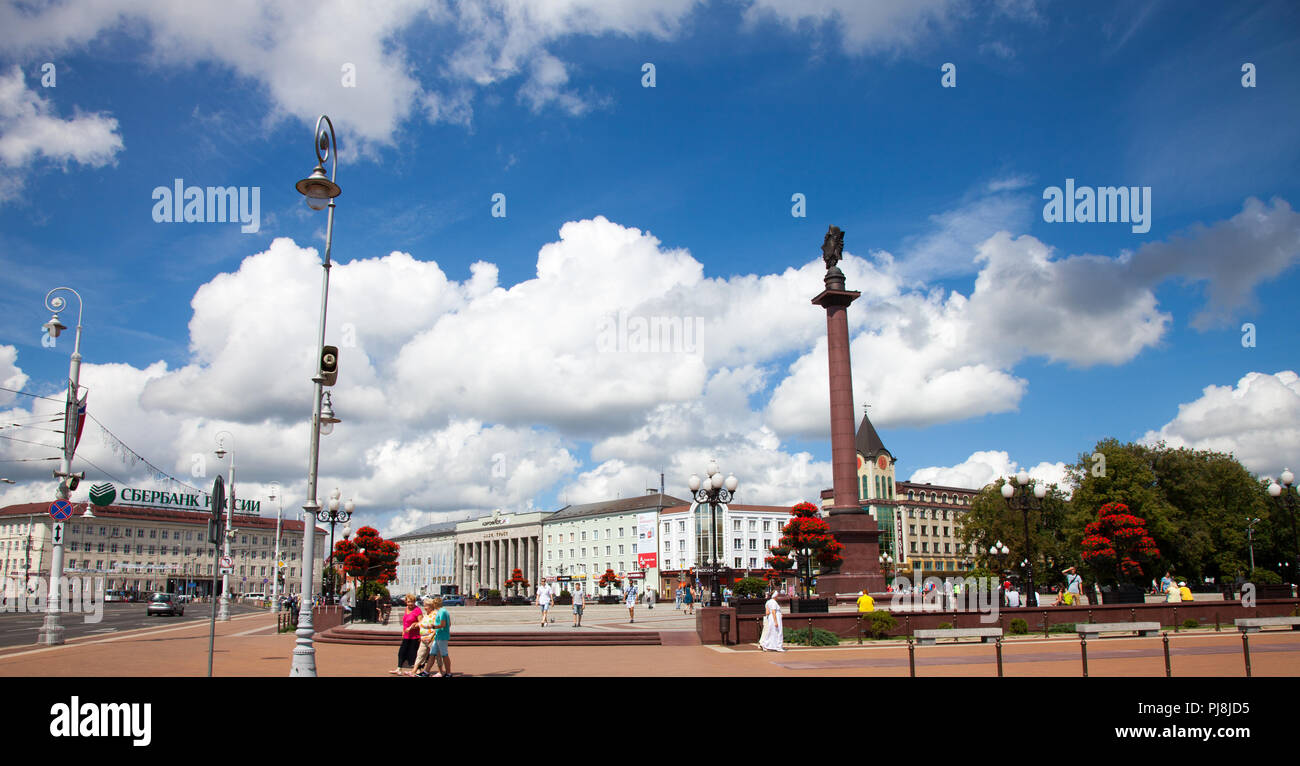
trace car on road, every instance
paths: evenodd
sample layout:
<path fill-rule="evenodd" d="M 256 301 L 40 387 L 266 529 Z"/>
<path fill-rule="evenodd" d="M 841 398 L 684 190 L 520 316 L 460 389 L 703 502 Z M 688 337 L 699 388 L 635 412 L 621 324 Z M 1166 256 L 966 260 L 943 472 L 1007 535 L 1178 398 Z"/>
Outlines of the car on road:
<path fill-rule="evenodd" d="M 183 616 L 184 610 L 184 605 L 176 595 L 168 593 L 155 593 L 151 598 L 146 610 L 148 616 L 158 615 Z"/>
<path fill-rule="evenodd" d="M 465 604 L 464 596 L 457 594 L 447 594 L 442 596 L 442 600 L 443 606 L 464 606 Z"/>

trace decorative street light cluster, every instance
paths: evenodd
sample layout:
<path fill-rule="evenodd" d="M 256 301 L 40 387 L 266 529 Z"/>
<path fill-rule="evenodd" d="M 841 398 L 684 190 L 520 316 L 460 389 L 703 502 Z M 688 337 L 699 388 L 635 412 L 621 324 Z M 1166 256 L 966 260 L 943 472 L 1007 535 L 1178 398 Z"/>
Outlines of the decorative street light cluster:
<path fill-rule="evenodd" d="M 319 439 L 322 434 L 328 434 L 339 420 L 333 413 L 328 396 L 323 390 L 324 386 L 334 384 L 337 376 L 337 348 L 325 346 L 325 337 L 335 204 L 342 190 L 335 182 L 337 167 L 337 144 L 332 121 L 322 114 L 316 125 L 313 140 L 317 163 L 311 174 L 296 184 L 296 188 L 306 199 L 308 206 L 315 211 L 328 208 L 318 340 L 318 371 L 313 377 L 314 389 L 307 496 L 303 509 L 304 513 L 302 598 L 290 676 L 316 676 L 312 618 L 312 598 L 314 579 L 314 521 L 321 507 L 317 499 L 317 476 L 319 460 Z M 324 167 L 327 160 L 332 167 L 327 177 Z"/>
<path fill-rule="evenodd" d="M 231 517 L 235 502 L 235 457 L 233 444 L 234 440 L 233 435 L 228 431 L 221 431 L 216 436 L 217 449 L 214 451 L 218 459 L 223 459 L 227 453 L 226 444 L 227 437 L 232 444 L 229 451 L 231 458 L 231 462 L 227 482 L 227 495 L 225 521 L 223 539 L 223 557 L 230 557 L 230 546 L 234 536 L 234 531 L 231 526 Z M 222 577 L 222 589 L 217 620 L 222 621 L 230 621 L 229 604 L 229 574 L 223 570 Z"/>
<path fill-rule="evenodd" d="M 1290 518 L 1293 535 L 1293 545 L 1295 549 L 1294 569 L 1290 573 L 1292 577 L 1300 573 L 1300 534 L 1297 534 L 1297 516 L 1300 512 L 1300 501 L 1298 501 L 1298 492 L 1294 485 L 1295 475 L 1288 469 L 1284 469 L 1280 477 L 1281 483 L 1271 482 L 1267 490 L 1284 514 Z"/>
<path fill-rule="evenodd" d="M 336 488 L 332 490 L 327 506 L 316 513 L 316 517 L 321 523 L 330 523 L 330 545 L 325 559 L 325 565 L 330 568 L 328 582 L 323 582 L 322 586 L 332 604 L 336 596 L 334 584 L 337 570 L 333 562 L 333 553 L 335 534 L 335 528 L 338 523 L 345 523 L 344 538 L 348 538 L 351 533 L 350 527 L 346 525 L 354 511 L 355 506 L 351 498 L 340 507 L 341 493 L 340 489 Z"/>
<path fill-rule="evenodd" d="M 1025 582 L 1024 592 L 1027 604 L 1034 604 L 1033 559 L 1032 543 L 1029 533 L 1029 511 L 1042 511 L 1043 501 L 1047 493 L 1047 486 L 1041 481 L 1036 481 L 1030 488 L 1030 477 L 1026 471 L 1022 470 L 1015 477 L 1017 486 L 1013 487 L 1009 480 L 1002 485 L 1001 492 L 1011 509 L 1021 511 L 1023 516 L 1025 544 L 1025 558 L 1022 563 Z"/>
<path fill-rule="evenodd" d="M 710 460 L 705 480 L 693 473 L 686 482 L 698 505 L 708 504 L 710 510 L 709 537 L 710 552 L 697 552 L 697 558 L 701 563 L 698 571 L 712 576 L 712 590 L 709 606 L 720 606 L 722 602 L 720 584 L 723 566 L 722 551 L 722 516 L 718 506 L 729 504 L 738 487 L 738 479 L 733 475 L 723 477 L 715 460 Z M 699 519 L 697 515 L 697 548 L 699 540 Z"/>
<path fill-rule="evenodd" d="M 989 548 L 989 554 L 994 564 L 997 565 L 997 571 L 1001 571 L 1006 558 L 1009 554 L 1009 549 L 1001 540 L 997 540 L 994 545 Z"/>

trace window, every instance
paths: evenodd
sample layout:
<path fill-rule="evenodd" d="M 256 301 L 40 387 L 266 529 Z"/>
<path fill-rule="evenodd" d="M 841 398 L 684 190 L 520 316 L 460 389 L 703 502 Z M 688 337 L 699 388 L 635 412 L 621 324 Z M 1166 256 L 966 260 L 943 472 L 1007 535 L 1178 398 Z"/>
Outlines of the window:
<path fill-rule="evenodd" d="M 749 560 L 749 568 L 752 569 L 757 568 L 757 559 L 752 557 Z"/>
<path fill-rule="evenodd" d="M 741 531 L 741 521 L 737 519 L 733 521 L 733 531 Z"/>
<path fill-rule="evenodd" d="M 741 550 L 742 544 L 742 540 L 739 538 L 733 538 L 733 550 Z"/>
<path fill-rule="evenodd" d="M 105 536 L 107 535 L 107 531 L 106 527 L 101 526 L 100 528 L 99 526 L 99 535 L 101 536 Z"/>
<path fill-rule="evenodd" d="M 118 551 L 118 544 L 113 542 L 110 546 L 110 553 L 116 554 Z M 101 542 L 99 545 L 99 551 L 103 553 L 103 545 Z"/>
<path fill-rule="evenodd" d="M 737 556 L 734 560 L 734 568 L 742 568 L 742 559 Z"/>
<path fill-rule="evenodd" d="M 764 550 L 768 550 L 772 547 L 772 543 L 771 539 L 763 539 L 763 546 Z"/>
<path fill-rule="evenodd" d="M 944 543 L 944 552 L 947 553 L 951 553 L 951 544 L 949 543 Z"/>
<path fill-rule="evenodd" d="M 569 549 L 569 554 L 570 558 L 575 558 L 575 549 L 570 548 L 572 549 Z"/>
<path fill-rule="evenodd" d="M 152 539 L 156 539 L 157 535 L 157 529 L 150 529 L 150 532 L 149 537 Z"/>
<path fill-rule="evenodd" d="M 163 529 L 165 530 L 162 530 L 162 539 L 167 539 L 168 537 L 168 530 Z"/>
<path fill-rule="evenodd" d="M 587 554 L 587 548 L 582 546 L 581 551 L 581 555 L 584 559 L 585 558 Z"/>
<path fill-rule="evenodd" d="M 595 540 L 599 540 L 599 530 L 597 529 L 592 531 L 593 538 L 591 539 Z"/>
<path fill-rule="evenodd" d="M 664 522 L 663 526 L 663 530 L 662 534 L 666 536 L 670 533 L 670 523 Z"/>
<path fill-rule="evenodd" d="M 570 531 L 569 536 L 569 541 L 572 542 L 574 541 L 574 533 Z"/>
<path fill-rule="evenodd" d="M 618 551 L 620 556 L 624 554 L 624 548 L 623 544 L 618 546 Z"/>
<path fill-rule="evenodd" d="M 771 520 L 764 520 L 763 523 L 762 529 L 765 533 L 770 531 Z"/>
<path fill-rule="evenodd" d="M 79 525 L 74 524 L 73 526 L 72 524 L 72 532 L 75 533 L 79 533 Z"/>
<path fill-rule="evenodd" d="M 560 554 L 557 556 L 561 559 L 565 558 L 564 557 L 564 553 L 563 549 L 559 549 L 558 554 Z"/>
<path fill-rule="evenodd" d="M 552 543 L 552 535 L 547 534 L 547 542 L 548 544 Z"/>
<path fill-rule="evenodd" d="M 581 540 L 585 542 L 587 538 L 587 534 L 584 530 L 581 534 Z"/>
<path fill-rule="evenodd" d="M 678 540 L 678 548 L 679 552 L 685 552 L 685 548 L 686 540 Z M 101 545 L 101 551 L 102 549 L 102 543 Z"/>
<path fill-rule="evenodd" d="M 910 508 L 908 510 L 908 517 L 911 518 L 915 518 L 915 510 Z"/>
<path fill-rule="evenodd" d="M 749 542 L 749 550 L 754 551 L 752 550 L 757 550 L 757 539 L 751 537 L 748 542 Z"/>
<path fill-rule="evenodd" d="M 547 553 L 547 559 L 549 562 L 552 558 L 552 552 L 548 550 Z"/>
<path fill-rule="evenodd" d="M 949 527 L 944 525 L 943 530 L 943 536 L 947 537 L 948 535 L 949 537 Z"/>
<path fill-rule="evenodd" d="M 611 546 L 607 545 L 606 547 L 605 545 L 605 554 L 607 555 L 611 555 Z"/>
<path fill-rule="evenodd" d="M 921 535 L 925 535 L 928 534 L 927 529 L 928 529 L 927 525 L 921 525 L 920 529 L 921 531 Z"/>
<path fill-rule="evenodd" d="M 909 535 L 915 536 L 916 532 L 916 526 L 914 525 L 909 525 L 908 530 Z"/>
<path fill-rule="evenodd" d="M 242 535 L 241 538 L 241 544 L 247 545 L 248 541 L 248 536 L 246 535 Z"/>
<path fill-rule="evenodd" d="M 922 550 L 922 552 L 924 552 L 928 553 L 929 551 L 928 546 L 928 542 L 924 542 L 921 544 Z"/>
<path fill-rule="evenodd" d="M 622 527 L 618 528 L 618 537 L 622 538 L 623 536 L 624 538 L 624 529 L 625 528 Z"/>
<path fill-rule="evenodd" d="M 149 545 L 148 548 L 148 555 L 153 556 L 155 552 L 155 546 L 153 545 Z"/>
<path fill-rule="evenodd" d="M 193 531 L 191 530 L 186 532 L 186 538 L 185 536 L 186 541 L 191 541 L 192 539 Z"/>

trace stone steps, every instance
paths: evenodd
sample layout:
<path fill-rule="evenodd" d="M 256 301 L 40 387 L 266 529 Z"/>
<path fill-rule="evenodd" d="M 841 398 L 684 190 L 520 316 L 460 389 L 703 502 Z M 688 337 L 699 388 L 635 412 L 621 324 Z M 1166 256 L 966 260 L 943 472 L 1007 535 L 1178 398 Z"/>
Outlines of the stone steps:
<path fill-rule="evenodd" d="M 471 632 L 453 633 L 449 643 L 450 647 L 465 646 L 596 646 L 663 645 L 659 631 L 634 631 L 548 632 L 539 630 L 535 632 Z M 339 628 L 331 628 L 315 636 L 315 641 L 340 644 L 396 646 L 400 644 L 400 634 L 391 631 L 369 630 L 346 630 Z"/>

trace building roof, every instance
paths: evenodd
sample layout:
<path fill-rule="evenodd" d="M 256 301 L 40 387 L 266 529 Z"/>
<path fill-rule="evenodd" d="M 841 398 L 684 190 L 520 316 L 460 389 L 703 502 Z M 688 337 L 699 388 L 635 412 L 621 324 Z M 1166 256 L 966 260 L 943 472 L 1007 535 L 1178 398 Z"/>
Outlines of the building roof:
<path fill-rule="evenodd" d="M 855 443 L 857 452 L 867 458 L 873 458 L 883 452 L 889 454 L 891 458 L 895 456 L 884 445 L 865 411 L 862 420 L 857 431 Z"/>
<path fill-rule="evenodd" d="M 770 512 L 790 514 L 790 507 L 784 506 L 749 505 L 733 504 L 728 504 L 728 510 L 732 511 L 749 512 Z M 686 512 L 690 510 L 691 504 L 685 504 L 667 507 L 661 509 L 661 514 L 669 514 Z"/>
<path fill-rule="evenodd" d="M 974 489 L 970 488 L 948 486 L 942 485 L 935 485 L 928 483 L 923 483 L 899 481 L 895 483 L 896 488 L 905 491 L 908 489 L 914 489 L 928 491 L 941 491 L 956 492 L 976 494 L 980 492 L 979 488 Z"/>
<path fill-rule="evenodd" d="M 447 533 L 454 534 L 457 526 L 462 520 L 457 521 L 443 522 L 426 525 L 409 532 L 388 538 L 393 541 L 398 541 Z"/>
<path fill-rule="evenodd" d="M 550 515 L 544 522 L 548 524 L 557 521 L 566 521 L 584 517 L 597 516 L 648 510 L 662 511 L 665 507 L 690 503 L 682 499 L 658 493 L 654 493 L 615 500 L 567 506 Z"/>
<path fill-rule="evenodd" d="M 128 506 L 113 506 L 101 507 L 95 506 L 90 521 L 143 521 L 159 523 L 174 523 L 204 525 L 212 517 L 208 511 L 186 511 Z M 48 516 L 49 504 L 44 502 L 18 504 L 0 508 L 0 520 L 28 516 Z M 274 531 L 277 519 L 265 517 L 235 513 L 231 519 L 232 526 L 242 529 L 266 529 Z M 303 532 L 304 521 L 285 518 L 281 523 L 282 531 Z M 72 520 L 83 519 L 87 507 L 86 503 L 74 503 Z M 324 534 L 325 530 L 315 526 L 317 533 Z"/>

